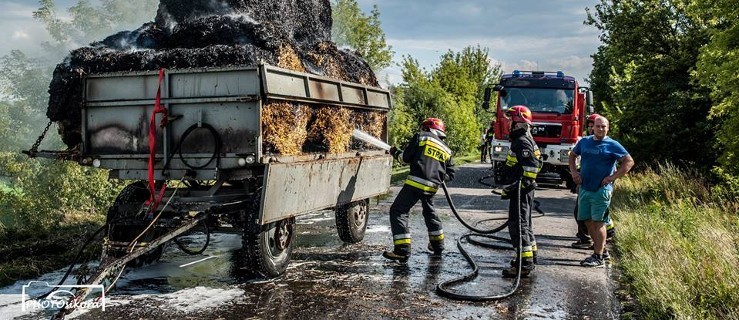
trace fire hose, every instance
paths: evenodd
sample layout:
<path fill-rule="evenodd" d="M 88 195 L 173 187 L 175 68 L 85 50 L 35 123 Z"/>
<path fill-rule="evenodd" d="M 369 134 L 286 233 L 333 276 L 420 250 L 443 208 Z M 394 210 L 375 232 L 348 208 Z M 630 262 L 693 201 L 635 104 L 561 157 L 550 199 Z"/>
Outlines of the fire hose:
<path fill-rule="evenodd" d="M 510 246 L 499 245 L 471 240 L 472 237 L 486 238 L 496 241 L 510 243 L 509 239 L 492 235 L 502 230 L 508 226 L 509 220 L 499 226 L 489 230 L 479 229 L 466 222 L 458 213 L 450 196 L 445 183 L 441 185 L 451 209 L 453 213 L 460 223 L 473 232 L 463 235 L 457 239 L 457 247 L 472 269 L 472 271 L 465 275 L 439 283 L 436 287 L 436 292 L 441 296 L 456 300 L 473 301 L 477 302 L 482 301 L 489 301 L 500 300 L 509 297 L 515 293 L 519 286 L 520 282 L 522 263 L 517 263 L 517 271 L 515 281 L 509 290 L 501 294 L 491 295 L 476 295 L 462 294 L 453 291 L 449 288 L 453 285 L 473 280 L 479 275 L 479 268 L 477 264 L 462 244 L 462 240 L 466 240 L 471 243 L 489 248 L 508 250 L 512 249 Z M 516 199 L 520 199 L 521 195 L 521 182 L 519 179 L 516 190 L 517 195 Z M 535 217 L 543 216 L 544 212 L 538 208 L 538 202 L 535 202 L 535 209 L 540 215 Z M 513 249 L 522 247 L 521 236 L 519 236 L 518 244 Z M 517 204 L 518 216 L 521 217 L 521 206 Z M 519 222 L 519 235 L 522 235 L 521 225 Z"/>
<path fill-rule="evenodd" d="M 478 229 L 465 221 L 459 214 L 456 209 L 447 189 L 446 184 L 442 182 L 441 186 L 444 191 L 447 200 L 453 213 L 462 225 L 473 232 L 464 235 L 457 239 L 457 246 L 460 251 L 472 268 L 471 272 L 463 276 L 439 283 L 436 287 L 436 292 L 441 296 L 456 300 L 475 301 L 488 301 L 504 299 L 514 294 L 519 287 L 522 263 L 517 263 L 517 268 L 516 279 L 510 290 L 502 294 L 494 295 L 474 295 L 462 294 L 451 291 L 448 287 L 452 285 L 472 280 L 479 274 L 479 268 L 474 260 L 462 245 L 462 240 L 465 239 L 469 242 L 491 248 L 499 249 L 510 250 L 511 246 L 496 245 L 474 241 L 470 237 L 480 237 L 510 243 L 509 239 L 491 235 L 502 230 L 508 226 L 508 220 L 500 226 L 489 230 Z M 353 132 L 353 137 L 385 150 L 390 150 L 390 146 L 384 142 L 356 128 Z M 521 193 L 521 181 L 517 181 L 517 195 L 516 199 L 520 199 Z M 535 201 L 534 204 L 535 209 L 542 217 L 545 213 L 539 209 L 539 203 Z M 517 204 L 518 216 L 521 217 L 520 206 Z M 491 186 L 481 181 L 491 176 L 480 178 L 479 182 Z M 521 236 L 516 247 L 521 248 Z M 519 222 L 519 235 L 522 235 L 521 225 Z"/>

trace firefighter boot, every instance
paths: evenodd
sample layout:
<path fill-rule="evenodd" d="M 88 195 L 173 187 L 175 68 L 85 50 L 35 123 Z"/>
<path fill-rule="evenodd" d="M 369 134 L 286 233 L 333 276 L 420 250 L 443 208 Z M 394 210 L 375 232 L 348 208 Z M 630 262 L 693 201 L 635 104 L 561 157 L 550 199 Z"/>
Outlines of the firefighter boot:
<path fill-rule="evenodd" d="M 535 265 L 532 258 L 522 258 L 523 263 L 521 266 L 521 277 L 528 277 L 535 268 Z M 511 267 L 503 270 L 502 274 L 504 278 L 509 278 L 516 277 L 518 273 L 518 261 L 517 259 L 511 262 Z"/>
<path fill-rule="evenodd" d="M 441 241 L 430 241 L 427 247 L 428 250 L 435 256 L 440 256 L 442 253 L 444 249 L 444 242 L 443 240 Z"/>
<path fill-rule="evenodd" d="M 397 261 L 402 263 L 406 263 L 409 259 L 410 255 L 410 244 L 402 244 L 400 245 L 395 245 L 393 251 L 384 251 L 382 255 L 385 258 L 390 260 Z"/>

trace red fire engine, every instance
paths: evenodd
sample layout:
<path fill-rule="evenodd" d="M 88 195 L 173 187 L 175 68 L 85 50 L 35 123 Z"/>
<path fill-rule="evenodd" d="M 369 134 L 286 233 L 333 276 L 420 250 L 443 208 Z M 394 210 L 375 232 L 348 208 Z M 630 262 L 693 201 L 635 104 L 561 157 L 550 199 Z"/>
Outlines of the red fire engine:
<path fill-rule="evenodd" d="M 491 145 L 491 158 L 493 162 L 495 181 L 500 184 L 502 177 L 502 171 L 510 145 L 509 139 L 510 121 L 503 116 L 506 109 L 518 105 L 524 105 L 532 111 L 534 123 L 530 131 L 541 151 L 543 164 L 538 180 L 547 183 L 565 183 L 571 188 L 572 182 L 567 166 L 569 153 L 584 133 L 586 114 L 593 112 L 591 91 L 586 87 L 580 87 L 574 77 L 566 76 L 563 72 L 529 71 L 514 70 L 512 74 L 503 74 L 498 84 L 492 88 L 497 94 L 495 114 L 496 120 L 495 137 Z M 490 88 L 486 88 L 482 107 L 488 110 L 492 94 Z"/>

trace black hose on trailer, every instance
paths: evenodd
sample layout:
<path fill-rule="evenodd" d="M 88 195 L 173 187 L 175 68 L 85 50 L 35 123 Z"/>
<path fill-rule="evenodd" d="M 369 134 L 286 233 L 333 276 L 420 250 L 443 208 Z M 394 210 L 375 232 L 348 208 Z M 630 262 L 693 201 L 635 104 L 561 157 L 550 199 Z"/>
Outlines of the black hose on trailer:
<path fill-rule="evenodd" d="M 167 168 L 168 170 L 169 165 L 175 154 L 179 155 L 180 160 L 184 165 L 193 170 L 202 169 L 208 166 L 214 160 L 216 160 L 216 170 L 220 165 L 221 150 L 223 145 L 221 136 L 213 126 L 207 123 L 201 123 L 200 125 L 194 124 L 187 128 L 180 137 L 179 141 L 173 150 L 167 157 L 166 161 L 162 169 L 162 174 L 165 175 Z M 212 155 L 206 163 L 198 166 L 188 163 L 185 159 L 182 152 L 182 145 L 184 140 L 193 132 L 200 128 L 204 128 L 208 130 L 213 137 L 215 147 Z"/>

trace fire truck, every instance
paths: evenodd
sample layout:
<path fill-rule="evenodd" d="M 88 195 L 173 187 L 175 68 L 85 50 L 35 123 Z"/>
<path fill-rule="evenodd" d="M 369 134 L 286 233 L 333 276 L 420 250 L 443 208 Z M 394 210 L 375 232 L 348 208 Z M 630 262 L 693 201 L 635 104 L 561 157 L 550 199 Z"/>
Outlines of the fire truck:
<path fill-rule="evenodd" d="M 509 74 L 502 75 L 498 84 L 491 88 L 486 88 L 483 101 L 483 109 L 489 109 L 493 91 L 497 92 L 494 112 L 496 119 L 495 136 L 491 144 L 490 153 L 496 183 L 502 183 L 502 171 L 510 146 L 509 136 L 510 120 L 505 117 L 505 112 L 508 108 L 518 105 L 524 105 L 532 111 L 533 121 L 531 132 L 542 154 L 543 166 L 537 180 L 542 183 L 557 184 L 565 183 L 571 188 L 573 184 L 568 168 L 568 157 L 577 142 L 584 134 L 586 115 L 593 112 L 592 95 L 589 88 L 580 86 L 574 77 L 565 75 L 562 71 L 551 72 L 547 71 L 522 71 L 516 70 Z"/>

